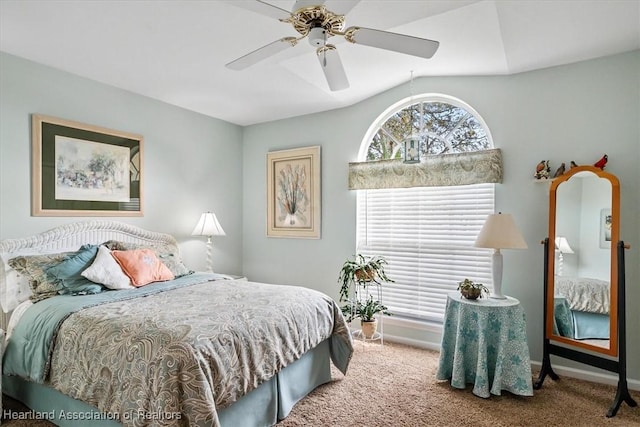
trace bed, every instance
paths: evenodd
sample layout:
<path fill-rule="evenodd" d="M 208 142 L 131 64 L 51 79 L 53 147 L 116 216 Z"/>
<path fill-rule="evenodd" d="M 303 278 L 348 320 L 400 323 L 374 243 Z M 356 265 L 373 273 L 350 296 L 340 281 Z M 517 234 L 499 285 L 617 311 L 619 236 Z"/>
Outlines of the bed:
<path fill-rule="evenodd" d="M 307 288 L 235 280 L 221 274 L 190 272 L 181 262 L 176 240 L 170 235 L 143 230 L 128 224 L 110 221 L 88 221 L 61 226 L 29 238 L 0 241 L 0 293 L 2 297 L 2 328 L 7 331 L 3 361 L 2 392 L 22 402 L 60 426 L 105 425 L 148 426 L 235 426 L 272 425 L 287 416 L 295 403 L 319 385 L 331 381 L 330 362 L 345 374 L 353 351 L 351 337 L 338 305 L 328 296 Z M 78 278 L 69 272 L 77 261 L 96 248 L 96 255 L 89 264 L 93 269 L 99 256 L 109 253 L 128 276 L 131 268 L 148 269 L 146 264 L 153 265 L 150 284 L 138 285 L 137 280 L 151 273 L 131 274 L 129 287 L 96 290 L 94 281 L 74 282 Z M 46 274 L 23 270 L 24 265 L 44 259 L 55 260 L 46 264 Z M 104 282 L 112 286 L 113 278 Z"/>
<path fill-rule="evenodd" d="M 609 282 L 592 278 L 555 276 L 554 291 L 554 301 L 555 333 L 569 338 L 581 340 L 590 339 L 609 339 L 610 328 L 609 324 L 610 292 Z"/>

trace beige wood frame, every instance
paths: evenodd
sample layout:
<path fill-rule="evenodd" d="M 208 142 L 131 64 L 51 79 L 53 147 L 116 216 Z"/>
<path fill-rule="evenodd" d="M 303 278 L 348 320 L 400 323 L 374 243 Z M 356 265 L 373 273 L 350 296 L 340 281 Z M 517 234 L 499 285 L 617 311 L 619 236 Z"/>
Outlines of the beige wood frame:
<path fill-rule="evenodd" d="M 32 206 L 31 212 L 32 216 L 110 216 L 114 217 L 133 216 L 143 216 L 144 174 L 143 160 L 144 146 L 144 140 L 141 135 L 95 126 L 39 114 L 33 114 L 32 119 Z M 139 210 L 103 210 L 81 209 L 52 209 L 43 207 L 43 175 L 42 170 L 43 134 L 42 129 L 44 124 L 52 124 L 109 136 L 118 137 L 137 141 L 139 149 L 137 154 L 139 161 L 138 167 L 140 176 L 139 185 Z"/>
<path fill-rule="evenodd" d="M 548 285 L 547 292 L 547 316 L 545 320 L 545 338 L 598 353 L 614 356 L 618 354 L 618 273 L 617 244 L 620 239 L 620 183 L 616 176 L 593 166 L 579 166 L 573 168 L 553 181 L 550 188 L 549 227 L 548 273 L 547 280 Z M 554 316 L 554 289 L 555 253 L 553 247 L 556 235 L 556 194 L 558 186 L 576 174 L 585 171 L 591 172 L 601 178 L 609 180 L 612 188 L 611 210 L 612 220 L 610 258 L 610 303 L 609 316 L 610 328 L 609 349 L 553 334 Z"/>
<path fill-rule="evenodd" d="M 321 180 L 320 145 L 302 148 L 277 151 L 267 153 L 267 237 L 298 238 L 319 239 L 321 230 Z M 288 170 L 295 174 L 296 168 L 303 174 L 304 179 L 297 181 L 298 187 L 306 196 L 305 210 L 293 215 L 282 210 L 282 205 L 287 203 L 287 198 L 278 187 L 283 183 L 282 178 L 286 175 Z M 290 218 L 291 225 L 287 224 L 286 218 Z M 301 178 L 297 174 L 295 178 Z"/>

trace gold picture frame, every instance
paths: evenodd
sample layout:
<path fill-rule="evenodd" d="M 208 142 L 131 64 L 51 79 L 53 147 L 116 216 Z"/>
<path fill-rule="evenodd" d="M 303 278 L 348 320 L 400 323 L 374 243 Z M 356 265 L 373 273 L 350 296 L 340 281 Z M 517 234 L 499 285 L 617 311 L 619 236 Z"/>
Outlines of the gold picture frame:
<path fill-rule="evenodd" d="M 143 136 L 38 114 L 33 114 L 32 119 L 32 216 L 143 216 Z"/>
<path fill-rule="evenodd" d="M 321 228 L 320 146 L 307 147 L 270 152 L 267 153 L 267 237 L 274 237 L 319 239 Z"/>

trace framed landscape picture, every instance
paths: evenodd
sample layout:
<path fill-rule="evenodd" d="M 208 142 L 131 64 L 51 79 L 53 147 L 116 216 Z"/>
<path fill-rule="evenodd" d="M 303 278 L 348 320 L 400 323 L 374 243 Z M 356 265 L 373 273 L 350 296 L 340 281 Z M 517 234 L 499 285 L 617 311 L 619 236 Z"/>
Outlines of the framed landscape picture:
<path fill-rule="evenodd" d="M 320 191 L 320 146 L 309 147 L 271 152 L 267 153 L 267 237 L 274 237 L 320 239 L 321 196 Z"/>
<path fill-rule="evenodd" d="M 32 115 L 32 216 L 143 216 L 143 136 L 41 115 Z"/>

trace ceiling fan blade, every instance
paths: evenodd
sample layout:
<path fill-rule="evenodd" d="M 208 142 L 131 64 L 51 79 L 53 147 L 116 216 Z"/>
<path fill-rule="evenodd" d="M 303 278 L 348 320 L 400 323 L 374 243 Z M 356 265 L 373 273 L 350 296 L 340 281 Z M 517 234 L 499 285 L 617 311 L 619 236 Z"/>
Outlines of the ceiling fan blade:
<path fill-rule="evenodd" d="M 291 16 L 290 12 L 260 0 L 241 1 L 233 0 L 235 1 L 230 0 L 226 1 L 226 2 L 235 6 L 258 13 L 267 16 L 280 20 L 288 18 Z"/>
<path fill-rule="evenodd" d="M 331 91 L 337 91 L 349 88 L 349 83 L 337 49 L 332 45 L 328 44 L 316 50 L 320 64 L 328 84 Z"/>
<path fill-rule="evenodd" d="M 292 8 L 292 13 L 294 13 L 299 10 L 303 8 L 315 6 L 322 6 L 325 2 L 325 0 L 297 0 Z"/>
<path fill-rule="evenodd" d="M 285 37 L 262 47 L 226 64 L 225 67 L 235 70 L 242 70 L 284 50 L 297 44 L 297 39 L 294 37 Z"/>
<path fill-rule="evenodd" d="M 336 14 L 341 15 L 345 15 L 353 9 L 361 0 L 333 0 L 335 1 L 330 1 L 326 3 L 327 8 Z"/>
<path fill-rule="evenodd" d="M 427 39 L 406 35 L 367 28 L 357 27 L 349 27 L 345 32 L 345 38 L 350 42 L 407 54 L 425 58 L 431 58 L 435 53 L 439 46 L 439 42 Z"/>

